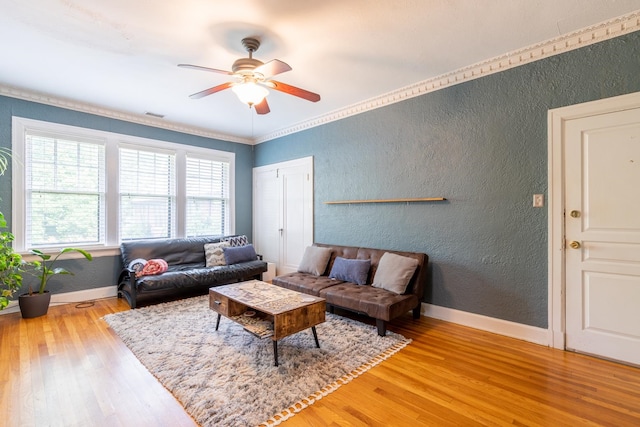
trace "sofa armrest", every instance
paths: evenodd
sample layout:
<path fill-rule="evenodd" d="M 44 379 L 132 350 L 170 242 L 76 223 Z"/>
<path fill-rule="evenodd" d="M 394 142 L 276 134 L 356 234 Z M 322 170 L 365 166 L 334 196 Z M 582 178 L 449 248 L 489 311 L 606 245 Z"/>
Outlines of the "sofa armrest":
<path fill-rule="evenodd" d="M 124 281 L 133 279 L 134 281 L 135 279 L 135 271 L 132 270 L 127 268 L 124 268 L 121 272 L 118 279 L 118 284 L 119 284 Z"/>
<path fill-rule="evenodd" d="M 118 297 L 124 296 L 128 301 L 132 309 L 136 307 L 137 292 L 136 279 L 136 272 L 130 269 L 124 268 L 121 272 L 118 279 L 117 286 Z"/>

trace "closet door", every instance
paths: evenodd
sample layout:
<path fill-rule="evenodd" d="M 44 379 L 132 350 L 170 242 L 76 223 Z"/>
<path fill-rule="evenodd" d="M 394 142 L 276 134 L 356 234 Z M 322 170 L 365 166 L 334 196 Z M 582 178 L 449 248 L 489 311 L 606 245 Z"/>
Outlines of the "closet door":
<path fill-rule="evenodd" d="M 258 252 L 262 254 L 265 260 L 276 264 L 276 274 L 280 275 L 296 271 L 306 247 L 313 243 L 313 158 L 309 157 L 302 159 L 254 168 L 254 196 L 253 225 L 254 243 Z"/>
<path fill-rule="evenodd" d="M 280 169 L 280 174 L 282 178 L 282 209 L 281 250 L 279 263 L 277 266 L 283 274 L 296 271 L 304 252 L 305 248 L 313 243 L 313 205 L 311 173 L 307 164 L 301 164 Z"/>
<path fill-rule="evenodd" d="M 253 180 L 253 243 L 257 252 L 263 256 L 263 260 L 277 264 L 280 256 L 280 246 L 281 210 L 282 188 L 281 180 L 277 175 L 277 169 L 264 169 L 260 170 L 254 169 Z"/>

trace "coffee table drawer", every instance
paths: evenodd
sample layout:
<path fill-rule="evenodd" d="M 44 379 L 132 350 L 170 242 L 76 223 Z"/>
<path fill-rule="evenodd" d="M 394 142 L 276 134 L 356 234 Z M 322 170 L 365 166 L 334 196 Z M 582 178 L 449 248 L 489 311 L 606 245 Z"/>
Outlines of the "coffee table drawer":
<path fill-rule="evenodd" d="M 247 306 L 234 301 L 223 295 L 221 295 L 212 290 L 209 291 L 210 295 L 209 302 L 210 308 L 218 313 L 228 317 L 232 316 L 236 316 L 242 314 L 247 310 Z"/>

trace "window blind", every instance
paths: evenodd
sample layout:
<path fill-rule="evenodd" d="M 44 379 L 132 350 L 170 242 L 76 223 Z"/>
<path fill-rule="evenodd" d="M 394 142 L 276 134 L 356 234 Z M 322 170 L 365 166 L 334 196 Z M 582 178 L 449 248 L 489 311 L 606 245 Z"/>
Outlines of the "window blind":
<path fill-rule="evenodd" d="M 76 244 L 96 244 L 104 242 L 105 200 L 105 147 L 103 141 L 32 131 L 27 131 L 25 138 L 25 184 L 26 234 L 25 239 L 28 247 L 54 246 Z"/>
<path fill-rule="evenodd" d="M 186 159 L 186 236 L 211 235 L 223 235 L 228 228 L 229 208 L 229 163 L 196 157 L 189 154 Z"/>
<path fill-rule="evenodd" d="M 121 240 L 132 240 L 146 238 L 166 238 L 175 237 L 176 181 L 175 154 L 162 151 L 155 151 L 148 149 L 121 147 L 119 151 L 120 156 L 119 169 L 120 206 L 119 227 Z"/>

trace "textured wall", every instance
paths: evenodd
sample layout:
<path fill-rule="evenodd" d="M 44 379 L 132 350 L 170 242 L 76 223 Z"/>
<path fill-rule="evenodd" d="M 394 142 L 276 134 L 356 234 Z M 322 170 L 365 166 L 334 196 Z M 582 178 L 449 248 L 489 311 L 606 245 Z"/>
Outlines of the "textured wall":
<path fill-rule="evenodd" d="M 236 233 L 251 235 L 252 229 L 252 173 L 253 151 L 251 146 L 190 135 L 93 115 L 11 98 L 0 96 L 0 146 L 11 148 L 11 124 L 12 116 L 17 116 L 134 136 L 215 149 L 236 153 Z M 61 261 L 60 266 L 66 267 L 75 272 L 76 276 L 64 276 L 52 279 L 51 291 L 55 293 L 68 292 L 107 286 L 116 284 L 121 265 L 119 257 L 102 257 L 94 259 L 91 263 L 78 260 Z M 11 200 L 17 196 L 11 194 L 11 174 L 9 170 L 0 180 L 0 211 L 4 213 L 11 224 Z"/>
<path fill-rule="evenodd" d="M 631 34 L 418 97 L 258 145 L 255 150 L 255 167 L 306 156 L 314 156 L 315 180 L 315 242 L 426 252 L 430 256 L 432 286 L 424 301 L 442 306 L 539 327 L 547 327 L 547 209 L 531 207 L 533 193 L 547 193 L 547 114 L 549 109 L 632 92 L 640 91 L 640 31 Z M 334 200 L 432 197 L 447 197 L 447 202 L 404 204 L 328 205 L 322 202 Z"/>

